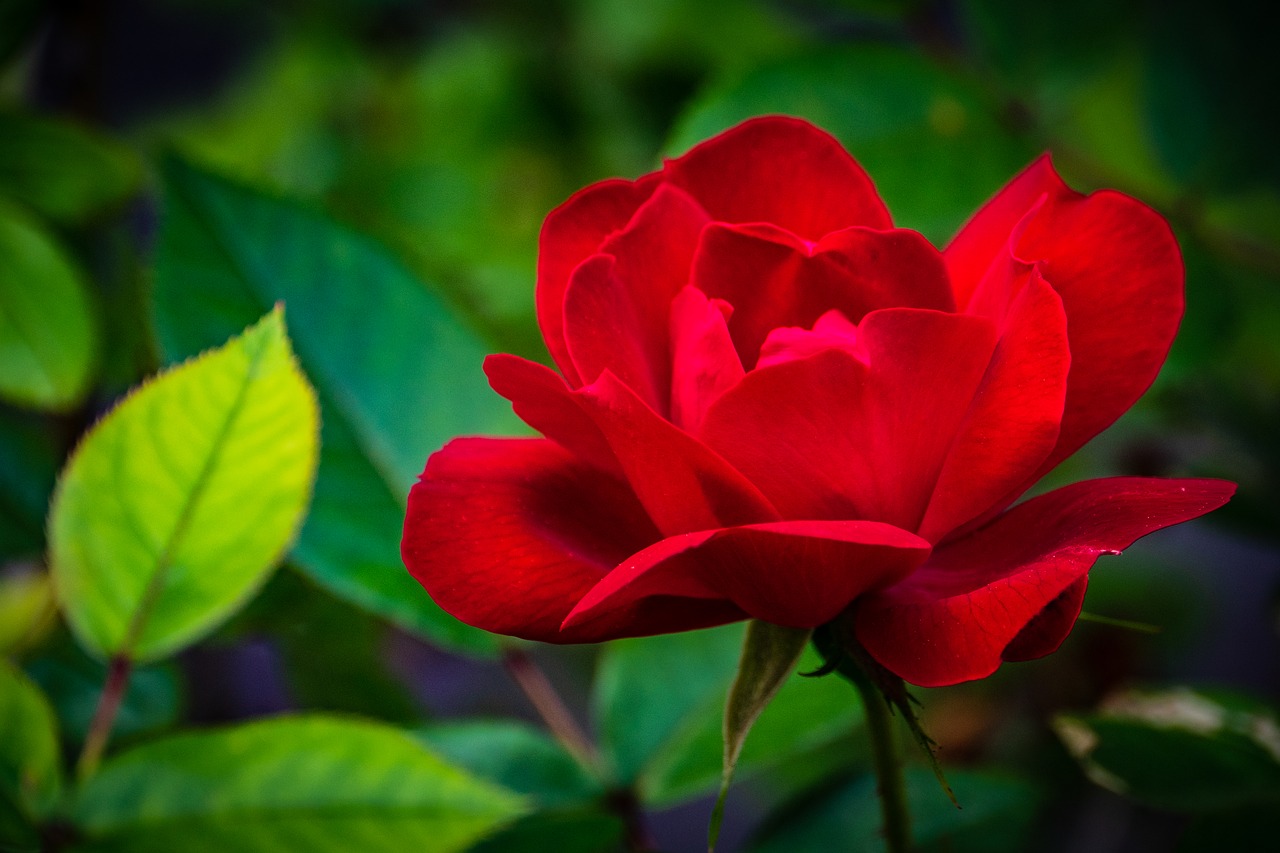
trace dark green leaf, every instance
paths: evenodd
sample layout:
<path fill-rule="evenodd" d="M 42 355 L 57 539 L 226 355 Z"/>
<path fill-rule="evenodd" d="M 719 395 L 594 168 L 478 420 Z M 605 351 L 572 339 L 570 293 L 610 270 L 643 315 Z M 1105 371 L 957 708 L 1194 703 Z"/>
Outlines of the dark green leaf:
<path fill-rule="evenodd" d="M 1016 853 L 1027 849 L 1028 835 L 1040 800 L 1036 789 L 1023 780 L 994 773 L 950 770 L 947 774 L 954 787 L 961 808 L 956 808 L 940 789 L 932 772 L 922 767 L 908 767 L 905 776 L 915 847 L 921 853 Z M 874 853 L 884 850 L 880 806 L 874 777 L 865 776 L 835 790 L 799 804 L 797 808 L 773 821 L 750 849 L 755 853 L 788 853 L 801 850 L 854 850 Z"/>
<path fill-rule="evenodd" d="M 0 558 L 34 557 L 43 553 L 45 540 L 44 523 L 60 460 L 60 455 L 46 423 L 34 415 L 0 409 Z"/>
<path fill-rule="evenodd" d="M 1107 702 L 1098 714 L 1058 716 L 1054 726 L 1065 744 L 1095 783 L 1151 805 L 1178 810 L 1199 811 L 1233 807 L 1259 802 L 1280 803 L 1280 725 L 1273 709 L 1254 702 L 1179 688 L 1158 692 L 1129 692 Z"/>
<path fill-rule="evenodd" d="M 244 853 L 270 850 L 344 853 L 415 850 L 444 852 L 461 850 L 526 810 L 521 799 L 503 789 L 478 780 L 440 760 L 402 732 L 383 725 L 338 718 L 300 717 L 275 719 L 222 730 L 182 735 L 143 745 L 108 762 L 73 799 L 69 815 L 87 837 L 75 850 L 141 853 Z"/>
<path fill-rule="evenodd" d="M 18 404 L 42 409 L 65 410 L 74 406 L 86 394 L 96 361 L 98 345 L 97 323 L 82 273 L 43 227 L 21 211 L 0 201 L 0 395 Z M 5 131 L 0 122 L 0 140 Z"/>
<path fill-rule="evenodd" d="M 25 829 L 49 813 L 58 798 L 62 783 L 56 723 L 51 707 L 36 685 L 5 661 L 0 658 L 0 850 L 11 839 L 26 842 L 31 833 Z"/>
<path fill-rule="evenodd" d="M 438 723 L 422 730 L 421 737 L 437 754 L 456 765 L 518 793 L 529 795 L 542 807 L 559 807 L 582 802 L 604 795 L 600 782 L 589 775 L 574 758 L 548 736 L 526 724 L 510 720 L 477 721 Z"/>
<path fill-rule="evenodd" d="M 837 677 L 807 678 L 794 673 L 760 715 L 738 758 L 736 775 L 742 779 L 797 755 L 816 751 L 860 727 L 864 715 L 853 689 Z M 639 783 L 645 803 L 662 807 L 699 796 L 714 788 L 721 776 L 723 756 L 723 694 L 717 695 L 697 713 L 690 715 L 672 738 L 654 755 Z M 796 669 L 800 672 L 814 671 L 822 664 L 816 652 L 810 649 L 804 652 Z M 846 763 L 851 755 L 841 756 Z"/>
<path fill-rule="evenodd" d="M 472 853 L 545 853 L 550 850 L 559 853 L 614 853 L 620 849 L 624 828 L 619 817 L 591 808 L 543 811 L 523 817 L 470 849 Z"/>
<path fill-rule="evenodd" d="M 177 358 L 196 352 L 278 300 L 289 305 L 291 333 L 299 358 L 318 389 L 324 413 L 321 462 L 312 511 L 293 553 L 297 562 L 311 577 L 337 594 L 452 647 L 472 651 L 492 652 L 493 639 L 446 616 L 403 570 L 398 549 L 406 493 L 430 453 L 456 434 L 508 432 L 514 421 L 505 404 L 486 387 L 480 368 L 486 345 L 460 325 L 445 304 L 376 243 L 318 214 L 176 163 L 168 168 L 168 190 L 157 259 L 155 292 L 157 333 L 166 357 Z"/>
<path fill-rule="evenodd" d="M 132 151 L 116 142 L 68 123 L 9 112 L 0 112 L 0 194 L 20 201 L 43 215 L 60 222 L 78 222 L 121 202 L 137 190 L 141 177 L 141 164 Z"/>
<path fill-rule="evenodd" d="M 627 784 L 635 780 L 659 751 L 687 725 L 690 715 L 710 716 L 718 738 L 724 694 L 731 682 L 743 641 L 744 625 L 737 624 L 715 629 L 620 641 L 608 644 L 599 659 L 593 699 L 593 712 L 601 735 L 603 755 L 618 783 Z M 715 766 L 718 779 L 720 753 L 717 738 Z"/>

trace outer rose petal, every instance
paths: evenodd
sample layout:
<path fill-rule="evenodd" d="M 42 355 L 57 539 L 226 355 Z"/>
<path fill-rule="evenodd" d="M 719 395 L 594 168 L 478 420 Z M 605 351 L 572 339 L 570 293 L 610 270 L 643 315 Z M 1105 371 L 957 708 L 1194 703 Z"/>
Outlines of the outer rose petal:
<path fill-rule="evenodd" d="M 861 519 L 881 521 L 912 531 L 919 525 L 951 441 L 981 381 L 995 345 L 994 327 L 984 318 L 913 309 L 889 309 L 868 314 L 858 328 L 855 346 L 865 355 L 860 359 L 844 348 L 756 369 L 712 405 L 700 431 L 703 440 L 755 483 L 786 518 Z"/>
<path fill-rule="evenodd" d="M 1033 262 L 1064 301 L 1072 359 L 1065 409 L 1057 445 L 1039 469 L 1022 485 L 1025 489 L 1125 412 L 1153 382 L 1169 350 L 1183 312 L 1183 268 L 1177 245 L 1166 221 L 1159 214 L 1132 198 L 1106 189 L 1086 197 L 1071 190 L 1060 180 L 1046 155 L 1035 162 L 983 207 L 943 252 L 956 292 L 957 305 L 970 307 L 969 298 L 990 272 L 997 280 L 1006 275 L 999 268 Z"/>
<path fill-rule="evenodd" d="M 550 642 L 588 642 L 705 627 L 742 618 L 741 612 L 724 603 L 653 599 L 621 609 L 580 629 L 559 630 L 567 613 L 615 564 L 658 538 L 658 533 L 630 492 L 615 480 L 579 462 L 552 443 L 541 439 L 458 439 L 430 458 L 423 476 L 410 492 L 401 553 L 408 569 L 442 608 L 467 623 L 492 632 Z"/>
<path fill-rule="evenodd" d="M 779 115 L 748 120 L 694 147 L 684 155 L 665 164 L 663 179 L 690 192 L 715 220 L 734 223 L 770 222 L 814 242 L 829 232 L 857 225 L 881 229 L 891 227 L 891 218 L 867 174 L 832 136 L 804 121 Z"/>
<path fill-rule="evenodd" d="M 790 627 L 811 628 L 831 620 L 861 593 L 893 583 L 924 561 L 931 547 L 922 539 L 890 525 L 865 521 L 792 521 L 696 532 L 665 539 L 626 560 L 598 583 L 574 609 L 564 623 L 567 629 L 590 629 L 599 619 L 612 620 L 615 610 L 632 608 L 654 596 L 727 599 L 751 617 Z"/>
<path fill-rule="evenodd" d="M 1001 508 L 1021 493 L 1029 476 L 1037 470 L 1057 442 L 1071 361 L 1065 312 L 1057 294 L 1034 271 L 1006 316 L 1003 332 L 982 381 L 947 456 L 919 531 L 921 536 L 935 542 L 992 507 Z"/>
<path fill-rule="evenodd" d="M 574 391 L 548 368 L 513 356 L 490 356 L 484 365 L 496 392 L 513 401 L 516 412 L 534 428 L 604 470 L 617 472 L 624 478 L 664 535 L 778 519 L 777 512 L 759 490 L 713 451 L 654 412 L 636 394 L 607 372 L 593 385 Z"/>
<path fill-rule="evenodd" d="M 807 242 L 784 230 L 764 224 L 732 225 L 717 223 L 705 228 L 694 260 L 690 282 L 710 296 L 724 299 L 734 307 L 729 329 L 746 366 L 754 365 L 762 343 L 774 328 L 794 326 L 809 328 L 825 312 L 835 308 L 855 324 L 871 311 L 882 308 L 909 307 L 955 310 L 941 254 L 917 232 L 901 229 L 881 231 L 857 227 L 829 233 L 816 242 Z"/>
<path fill-rule="evenodd" d="M 1047 194 L 1053 196 L 1075 196 L 1054 170 L 1049 156 L 1045 153 L 1007 184 L 977 212 L 952 240 L 943 253 L 955 296 L 956 305 L 963 309 L 990 267 L 1007 249 L 1010 235 L 1036 203 Z"/>
<path fill-rule="evenodd" d="M 569 358 L 563 335 L 563 305 L 570 274 L 581 261 L 598 251 L 602 243 L 614 232 L 623 228 L 656 187 L 657 175 L 651 175 L 634 182 L 614 179 L 594 184 L 578 192 L 549 214 L 542 227 L 539 242 L 536 298 L 538 322 L 551 355 L 566 377 L 578 385 L 578 377 Z"/>
<path fill-rule="evenodd" d="M 1078 615 L 1087 573 L 1100 554 L 1117 553 L 1145 534 L 1200 516 L 1224 504 L 1235 490 L 1234 484 L 1216 480 L 1174 480 L 1115 478 L 1077 483 L 1032 499 L 1012 509 L 973 534 L 937 549 L 927 564 L 896 586 L 861 598 L 852 619 L 858 640 L 880 663 L 909 682 L 928 688 L 986 677 L 1005 660 L 1047 654 L 1062 642 Z"/>

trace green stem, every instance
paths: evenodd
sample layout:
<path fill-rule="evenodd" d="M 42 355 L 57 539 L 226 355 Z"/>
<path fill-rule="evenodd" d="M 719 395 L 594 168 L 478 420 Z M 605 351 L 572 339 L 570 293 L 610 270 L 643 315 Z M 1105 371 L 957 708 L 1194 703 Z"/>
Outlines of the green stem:
<path fill-rule="evenodd" d="M 127 656 L 115 656 L 110 660 L 104 686 L 77 763 L 77 777 L 82 781 L 93 775 L 101 761 L 117 716 L 125 695 L 133 664 Z"/>
<path fill-rule="evenodd" d="M 893 715 L 882 693 L 866 675 L 860 672 L 848 678 L 857 689 L 865 709 L 865 724 L 871 741 L 873 765 L 877 780 L 884 826 L 883 830 L 888 853 L 908 853 L 912 849 L 909 814 L 904 783 L 902 756 L 894 725 Z"/>

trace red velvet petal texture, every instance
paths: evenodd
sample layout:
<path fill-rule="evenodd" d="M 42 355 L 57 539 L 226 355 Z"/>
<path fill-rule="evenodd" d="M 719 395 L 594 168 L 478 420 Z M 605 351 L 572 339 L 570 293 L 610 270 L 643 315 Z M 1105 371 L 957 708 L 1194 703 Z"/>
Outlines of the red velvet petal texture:
<path fill-rule="evenodd" d="M 943 253 L 955 296 L 956 305 L 963 309 L 992 264 L 1006 252 L 1010 236 L 1026 214 L 1043 196 L 1072 196 L 1077 195 L 1065 185 L 1054 169 L 1048 155 L 1043 155 L 1015 177 L 981 208 L 950 242 Z"/>
<path fill-rule="evenodd" d="M 572 272 L 585 258 L 599 251 L 599 247 L 612 233 L 625 227 L 637 210 L 652 193 L 657 183 L 657 175 L 651 175 L 634 182 L 614 179 L 596 183 L 578 192 L 549 214 L 542 227 L 539 243 L 536 300 L 538 322 L 551 355 L 566 377 L 576 383 L 578 378 L 569 360 L 563 333 L 563 308 L 565 292 Z"/>
<path fill-rule="evenodd" d="M 733 223 L 769 222 L 814 242 L 829 232 L 857 225 L 883 229 L 891 226 L 891 218 L 867 174 L 832 136 L 808 123 L 793 118 L 771 116 L 749 120 L 695 147 L 679 158 L 666 162 L 664 179 L 689 191 L 717 221 Z"/>
<path fill-rule="evenodd" d="M 643 315 L 627 287 L 615 272 L 617 264 L 612 255 L 598 254 L 587 259 L 573 272 L 565 298 L 565 333 L 569 354 L 581 384 L 591 384 L 607 369 L 639 394 L 650 405 L 661 412 L 667 410 L 664 391 L 667 381 L 661 374 L 668 371 L 668 359 L 654 350 L 666 341 L 650 341 L 649 318 Z"/>
<path fill-rule="evenodd" d="M 1027 479 L 1038 469 L 1057 442 L 1071 360 L 1067 335 L 1067 321 L 1060 298 L 1034 271 L 1005 319 L 1003 333 L 977 393 L 947 455 L 919 532 L 922 537 L 935 542 L 992 507 L 1002 507 L 1019 495 Z"/>
<path fill-rule="evenodd" d="M 729 334 L 726 319 L 731 312 L 730 306 L 721 300 L 710 300 L 697 288 L 687 287 L 678 294 L 671 307 L 670 324 L 672 365 L 671 421 L 691 432 L 700 424 L 709 405 L 744 376 L 744 371 Z"/>
<path fill-rule="evenodd" d="M 588 258 L 573 274 L 564 301 L 564 334 L 571 359 L 582 384 L 594 382 L 605 369 L 614 372 L 664 415 L 668 408 L 670 361 L 668 321 L 670 305 L 676 294 L 688 283 L 690 265 L 703 226 L 709 221 L 700 207 L 682 191 L 662 184 L 639 209 L 625 228 L 604 240 L 599 253 L 615 258 L 611 268 L 599 257 Z"/>
<path fill-rule="evenodd" d="M 1115 192 L 1102 191 L 1085 198 L 1068 198 L 1048 206 L 1031 220 L 1017 248 L 1021 257 L 1037 262 L 1045 279 L 1061 296 L 1067 316 L 1072 361 L 1064 414 L 1057 446 L 1031 480 L 1035 481 L 1127 411 L 1154 381 L 1170 349 L 1184 310 L 1183 267 L 1176 241 L 1165 220 L 1140 202 Z"/>
<path fill-rule="evenodd" d="M 636 394 L 607 372 L 591 386 L 573 392 L 549 368 L 511 356 L 491 356 L 484 365 L 496 392 L 513 401 L 516 413 L 556 442 L 605 469 L 620 472 L 664 535 L 776 520 L 778 514 L 759 490 L 710 449 L 654 412 Z"/>
<path fill-rule="evenodd" d="M 635 493 L 659 529 L 666 536 L 716 528 L 777 520 L 777 512 L 756 486 L 701 442 L 660 417 L 631 391 L 608 372 L 593 385 L 574 393 L 609 443 Z"/>
<path fill-rule="evenodd" d="M 859 227 L 833 232 L 812 243 L 782 229 L 763 224 L 729 225 L 719 223 L 706 227 L 693 262 L 692 283 L 708 295 L 726 300 L 735 308 L 729 328 L 745 366 L 754 366 L 761 346 L 772 329 L 783 327 L 811 327 L 822 314 L 834 308 L 855 323 L 872 310 L 891 307 L 917 307 L 951 311 L 954 306 L 942 256 L 918 233 L 905 230 L 878 231 Z"/>
<path fill-rule="evenodd" d="M 688 630 L 743 618 L 738 610 L 720 603 L 651 600 L 617 610 L 583 628 L 561 632 L 560 625 L 573 606 L 619 561 L 656 540 L 659 535 L 626 487 L 577 461 L 553 443 L 539 439 L 459 439 L 431 457 L 426 471 L 410 493 L 402 547 L 404 564 L 440 606 L 466 623 L 497 633 L 550 642 L 592 642 L 618 637 Z"/>
<path fill-rule="evenodd" d="M 985 372 L 995 345 L 994 326 L 982 318 L 913 309 L 891 309 L 868 314 L 858 328 L 857 345 L 865 355 L 861 359 L 844 349 L 834 349 L 812 356 L 757 369 L 711 406 L 700 433 L 704 441 L 760 487 L 786 519 L 864 519 L 881 521 L 912 531 L 919 525 L 951 441 Z"/>
<path fill-rule="evenodd" d="M 1235 490 L 1234 484 L 1213 480 L 1172 480 L 1117 478 L 1076 483 L 1020 504 L 970 536 L 938 548 L 926 565 L 892 588 L 863 597 L 854 614 L 857 639 L 881 664 L 913 684 L 931 688 L 990 676 L 1006 658 L 1020 659 L 1054 650 L 1073 625 L 1083 594 L 1082 582 L 1100 554 L 1117 553 L 1147 533 L 1203 515 L 1224 504 Z M 1039 619 L 1051 607 L 1060 609 Z M 1022 634 L 1032 624 L 1032 635 Z"/>
<path fill-rule="evenodd" d="M 511 402 L 515 414 L 531 427 L 598 469 L 622 476 L 622 470 L 608 441 L 594 420 L 582 407 L 565 383 L 564 379 L 546 366 L 513 355 L 498 354 L 488 356 L 483 365 L 491 386 L 498 394 Z"/>
<path fill-rule="evenodd" d="M 661 541 L 622 563 L 585 596 L 566 621 L 566 627 L 590 630 L 597 620 L 614 620 L 615 610 L 631 608 L 653 596 L 727 599 L 751 617 L 790 627 L 810 628 L 831 620 L 861 593 L 893 583 L 919 565 L 929 554 L 929 543 L 907 532 L 888 525 L 863 521 L 801 521 L 756 525 L 686 534 Z"/>
<path fill-rule="evenodd" d="M 1165 219 L 1141 203 L 1114 191 L 1101 191 L 1085 197 L 1069 189 L 1057 175 L 1047 157 L 1042 157 L 1004 188 L 962 230 L 943 253 L 961 307 L 989 273 L 1001 280 L 1001 267 L 1013 268 L 1024 262 L 1034 264 L 1062 298 L 1067 317 L 1072 363 L 1063 419 L 1056 448 L 1024 485 L 1028 486 L 1124 413 L 1153 382 L 1170 348 L 1184 309 L 1183 268 L 1177 245 Z"/>

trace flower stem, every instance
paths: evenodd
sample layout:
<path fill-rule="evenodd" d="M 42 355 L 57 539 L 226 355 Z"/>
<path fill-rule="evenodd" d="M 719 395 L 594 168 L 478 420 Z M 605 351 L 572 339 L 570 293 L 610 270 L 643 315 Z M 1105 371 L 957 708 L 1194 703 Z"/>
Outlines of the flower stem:
<path fill-rule="evenodd" d="M 105 751 L 117 715 L 124 699 L 132 668 L 132 662 L 127 656 L 119 655 L 110 659 L 104 686 L 81 751 L 76 768 L 77 776 L 81 781 L 86 780 L 96 772 Z"/>
<path fill-rule="evenodd" d="M 577 722 L 545 674 L 527 653 L 515 646 L 503 646 L 501 654 L 502 664 L 528 699 L 556 740 L 587 769 L 594 771 L 598 763 L 594 746 Z"/>
<path fill-rule="evenodd" d="M 883 831 L 888 853 L 908 853 L 912 849 L 909 813 L 906 798 L 901 751 L 895 729 L 893 716 L 886 700 L 874 683 L 863 673 L 852 674 L 842 670 L 857 689 L 865 709 L 865 722 L 871 742 L 873 765 L 876 776 L 883 820 Z"/>

